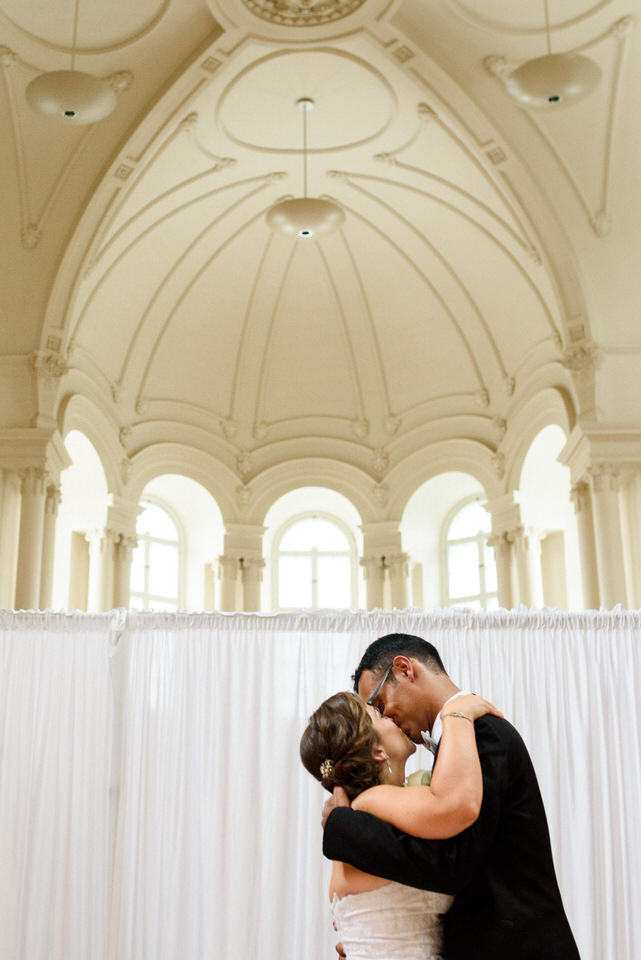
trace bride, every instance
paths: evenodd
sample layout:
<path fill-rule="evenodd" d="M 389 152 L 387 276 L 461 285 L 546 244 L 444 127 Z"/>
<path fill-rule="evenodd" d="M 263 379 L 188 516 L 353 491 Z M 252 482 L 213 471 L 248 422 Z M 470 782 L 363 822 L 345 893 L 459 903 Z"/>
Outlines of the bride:
<path fill-rule="evenodd" d="M 491 704 L 479 697 L 465 694 L 456 698 L 456 709 L 442 714 L 443 730 L 438 763 L 428 787 L 421 773 L 405 779 L 405 762 L 417 749 L 398 726 L 352 692 L 340 692 L 325 700 L 310 718 L 299 747 L 304 767 L 331 792 L 338 785 L 345 790 L 354 808 L 386 820 L 405 833 L 425 839 L 451 837 L 469 827 L 479 816 L 482 798 L 482 781 L 473 721 L 487 712 L 502 716 Z M 441 960 L 441 918 L 454 900 L 449 895 L 412 888 L 361 872 L 349 864 L 334 861 L 330 886 L 333 919 L 347 960 Z"/>

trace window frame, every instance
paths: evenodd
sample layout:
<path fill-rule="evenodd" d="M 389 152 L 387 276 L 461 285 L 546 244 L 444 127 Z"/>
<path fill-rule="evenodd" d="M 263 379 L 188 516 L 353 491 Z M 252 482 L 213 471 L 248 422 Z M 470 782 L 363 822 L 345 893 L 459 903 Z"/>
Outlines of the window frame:
<path fill-rule="evenodd" d="M 349 556 L 350 566 L 350 606 L 332 609 L 356 610 L 358 606 L 358 553 L 355 537 L 349 525 L 338 516 L 324 511 L 312 510 L 298 513 L 287 519 L 276 531 L 272 542 L 271 559 L 271 576 L 272 610 L 282 612 L 299 609 L 310 610 L 320 609 L 317 604 L 317 586 L 316 565 L 318 556 L 328 557 L 335 556 Z M 282 539 L 293 526 L 306 519 L 322 519 L 334 525 L 345 535 L 349 548 L 344 551 L 323 551 L 314 547 L 307 551 L 281 551 L 280 546 Z M 307 607 L 287 607 L 279 605 L 280 559 L 281 555 L 310 557 L 312 561 L 312 605 Z"/>
<path fill-rule="evenodd" d="M 180 518 L 174 507 L 170 503 L 155 495 L 147 494 L 139 500 L 139 506 L 143 508 L 151 505 L 156 506 L 167 514 L 176 527 L 177 540 L 169 540 L 147 534 L 135 534 L 139 545 L 144 544 L 144 591 L 129 590 L 130 601 L 133 596 L 143 600 L 142 610 L 154 610 L 153 602 L 173 603 L 174 599 L 150 593 L 149 588 L 149 555 L 151 542 L 171 546 L 176 546 L 178 557 L 177 595 L 175 599 L 176 607 L 176 611 L 184 609 L 185 587 L 185 537 L 184 528 Z"/>
<path fill-rule="evenodd" d="M 442 525 L 440 538 L 441 570 L 441 600 L 444 607 L 461 607 L 473 602 L 478 601 L 482 610 L 487 610 L 487 600 L 496 598 L 498 604 L 498 570 L 497 574 L 497 590 L 491 591 L 486 590 L 485 559 L 485 549 L 492 549 L 488 543 L 491 532 L 479 531 L 474 535 L 465 537 L 447 538 L 450 527 L 457 515 L 472 503 L 476 503 L 485 509 L 484 505 L 487 501 L 483 496 L 476 494 L 458 501 L 447 513 Z M 478 560 L 480 593 L 453 598 L 450 594 L 450 573 L 449 550 L 451 544 L 476 543 Z"/>

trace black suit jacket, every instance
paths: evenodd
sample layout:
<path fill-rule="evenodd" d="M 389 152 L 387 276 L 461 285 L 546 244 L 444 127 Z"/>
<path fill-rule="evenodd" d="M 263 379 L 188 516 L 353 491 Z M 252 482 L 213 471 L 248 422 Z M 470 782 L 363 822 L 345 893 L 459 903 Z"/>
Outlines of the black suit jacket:
<path fill-rule="evenodd" d="M 521 737 L 507 721 L 488 715 L 474 723 L 483 776 L 483 802 L 478 820 L 470 828 L 448 840 L 424 840 L 411 837 L 372 815 L 349 808 L 337 808 L 329 815 L 324 834 L 323 852 L 329 859 L 347 862 L 364 871 L 414 887 L 454 894 L 456 900 L 444 920 L 444 950 L 447 960 L 578 960 L 579 954 L 564 911 L 554 869 L 545 812 L 532 763 Z"/>

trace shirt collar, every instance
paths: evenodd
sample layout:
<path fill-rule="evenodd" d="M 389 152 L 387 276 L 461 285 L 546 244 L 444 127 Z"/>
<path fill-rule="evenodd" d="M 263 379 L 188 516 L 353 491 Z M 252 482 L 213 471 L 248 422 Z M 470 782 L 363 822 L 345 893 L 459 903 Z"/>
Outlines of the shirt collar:
<path fill-rule="evenodd" d="M 435 745 L 438 745 L 442 736 L 443 728 L 441 714 L 443 710 L 450 702 L 456 698 L 467 694 L 469 692 L 467 691 L 460 690 L 446 701 L 441 709 L 434 722 L 431 732 L 431 738 Z"/>

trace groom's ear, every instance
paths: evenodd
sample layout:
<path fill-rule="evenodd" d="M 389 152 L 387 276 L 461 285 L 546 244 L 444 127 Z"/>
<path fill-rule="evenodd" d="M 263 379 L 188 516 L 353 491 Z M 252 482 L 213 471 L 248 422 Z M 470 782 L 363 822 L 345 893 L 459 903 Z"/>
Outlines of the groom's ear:
<path fill-rule="evenodd" d="M 414 682 L 416 678 L 416 673 L 413 659 L 403 655 L 397 655 L 393 661 L 393 667 L 395 676 L 399 678 L 402 677 L 410 682 Z"/>

